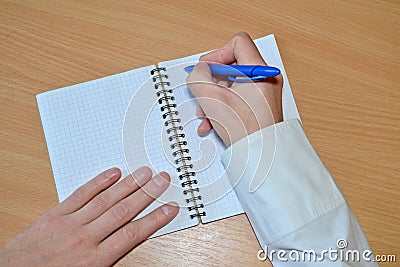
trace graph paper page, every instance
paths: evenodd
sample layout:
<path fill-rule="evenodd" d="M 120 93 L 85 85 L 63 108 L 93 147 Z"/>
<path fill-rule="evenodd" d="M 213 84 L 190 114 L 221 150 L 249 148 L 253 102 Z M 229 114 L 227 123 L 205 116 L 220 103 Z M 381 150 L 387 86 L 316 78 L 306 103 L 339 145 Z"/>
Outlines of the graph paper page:
<path fill-rule="evenodd" d="M 153 172 L 168 171 L 171 175 L 172 183 L 177 184 L 173 166 L 169 163 L 160 147 L 160 137 L 163 125 L 159 108 L 155 103 L 157 99 L 151 82 L 149 82 L 150 72 L 155 66 L 146 67 L 55 90 L 36 95 L 44 130 L 58 194 L 60 202 L 68 197 L 73 191 L 99 173 L 110 167 L 120 167 L 123 177 L 142 165 L 152 166 Z M 187 208 L 181 208 L 178 216 L 169 224 L 154 235 L 156 236 L 198 224 L 197 220 L 191 220 Z M 183 204 L 185 200 L 182 194 L 182 189 L 172 185 L 167 192 L 162 195 L 161 200 L 155 202 L 140 215 L 145 214 L 164 202 L 173 201 Z M 140 96 L 140 101 L 135 101 L 135 107 L 131 103 Z M 143 122 L 143 117 L 148 120 Z"/>

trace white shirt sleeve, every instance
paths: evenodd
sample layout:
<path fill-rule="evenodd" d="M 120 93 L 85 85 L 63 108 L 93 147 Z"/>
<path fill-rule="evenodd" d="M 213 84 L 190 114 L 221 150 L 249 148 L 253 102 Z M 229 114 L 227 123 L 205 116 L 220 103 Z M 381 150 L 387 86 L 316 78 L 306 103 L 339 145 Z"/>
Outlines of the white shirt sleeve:
<path fill-rule="evenodd" d="M 265 254 L 275 266 L 284 266 L 293 265 L 296 261 L 297 266 L 321 265 L 344 266 L 377 266 L 365 236 L 360 226 L 341 192 L 330 174 L 317 155 L 306 136 L 299 120 L 295 119 L 270 126 L 248 136 L 237 142 L 226 150 L 223 155 L 222 160 L 242 206 L 248 217 Z"/>

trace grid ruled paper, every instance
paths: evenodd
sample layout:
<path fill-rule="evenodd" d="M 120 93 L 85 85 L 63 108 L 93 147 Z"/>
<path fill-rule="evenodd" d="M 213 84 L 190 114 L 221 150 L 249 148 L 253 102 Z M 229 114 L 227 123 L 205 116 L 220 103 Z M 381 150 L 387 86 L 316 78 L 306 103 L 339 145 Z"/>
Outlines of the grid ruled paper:
<path fill-rule="evenodd" d="M 37 95 L 37 100 L 57 188 L 58 195 L 60 201 L 64 200 L 71 192 L 91 178 L 107 168 L 117 166 L 122 169 L 123 175 L 128 173 L 123 154 L 121 130 L 126 109 L 134 92 L 148 77 L 148 73 L 153 66 L 147 67 L 59 89 Z"/>
<path fill-rule="evenodd" d="M 37 100 L 47 143 L 59 199 L 61 201 L 68 197 L 73 191 L 99 173 L 110 167 L 120 167 L 123 177 L 142 165 L 152 166 L 154 173 L 164 170 L 171 172 L 172 183 L 178 183 L 177 178 L 173 173 L 174 169 L 159 150 L 160 144 L 159 138 L 163 123 L 158 106 L 153 104 L 157 100 L 153 87 L 153 83 L 149 84 L 150 72 L 155 66 L 146 67 L 76 85 L 70 86 L 38 95 Z M 196 225 L 199 221 L 190 219 L 189 213 L 186 208 L 181 208 L 177 217 L 169 224 L 157 232 L 154 236 L 163 234 Z M 164 202 L 174 201 L 183 206 L 185 201 L 181 188 L 171 186 L 160 198 L 148 207 L 141 215 L 146 214 Z M 137 94 L 140 94 L 140 101 L 130 104 Z M 141 118 L 148 118 L 146 124 Z"/>

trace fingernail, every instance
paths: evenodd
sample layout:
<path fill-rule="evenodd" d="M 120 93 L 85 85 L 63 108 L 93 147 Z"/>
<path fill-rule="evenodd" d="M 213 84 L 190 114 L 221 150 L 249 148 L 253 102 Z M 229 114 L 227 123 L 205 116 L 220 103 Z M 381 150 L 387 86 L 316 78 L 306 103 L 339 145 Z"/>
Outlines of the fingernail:
<path fill-rule="evenodd" d="M 134 174 L 134 180 L 138 183 L 140 183 L 146 180 L 147 180 L 147 178 L 151 176 L 151 170 L 149 168 L 145 167 L 141 167 L 135 171 Z"/>
<path fill-rule="evenodd" d="M 157 185 L 161 187 L 161 186 L 165 185 L 167 181 L 159 174 L 157 175 L 153 178 L 153 180 Z"/>
<path fill-rule="evenodd" d="M 115 177 L 119 175 L 119 169 L 117 168 L 112 168 L 108 170 L 107 170 L 105 174 L 105 176 L 109 179 L 115 178 Z"/>
<path fill-rule="evenodd" d="M 172 207 L 168 205 L 165 205 L 161 207 L 161 211 L 167 216 L 171 216 L 170 215 L 172 212 Z"/>

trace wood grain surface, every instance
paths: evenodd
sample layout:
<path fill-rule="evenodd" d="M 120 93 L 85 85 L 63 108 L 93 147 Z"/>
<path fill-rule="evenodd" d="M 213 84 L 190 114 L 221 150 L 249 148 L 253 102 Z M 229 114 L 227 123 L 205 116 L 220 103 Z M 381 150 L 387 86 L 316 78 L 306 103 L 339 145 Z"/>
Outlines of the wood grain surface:
<path fill-rule="evenodd" d="M 274 32 L 276 37 L 305 129 L 313 145 L 341 188 L 367 236 L 373 251 L 378 254 L 395 254 L 400 258 L 399 178 L 400 174 L 400 87 L 400 2 L 395 0 L 377 1 L 269 1 L 265 2 L 223 1 L 117 1 L 111 0 L 93 1 L 24 1 L 0 0 L 1 130 L 0 207 L 0 245 L 4 244 L 48 210 L 58 203 L 49 159 L 35 98 L 36 94 L 57 88 L 220 47 L 237 31 L 248 31 L 254 39 Z M 256 258 L 259 245 L 245 214 L 170 234 L 147 241 L 118 262 L 117 266 L 145 265 L 158 266 L 181 265 L 228 265 L 232 266 L 265 265 Z M 394 266 L 394 262 L 381 265 Z"/>

